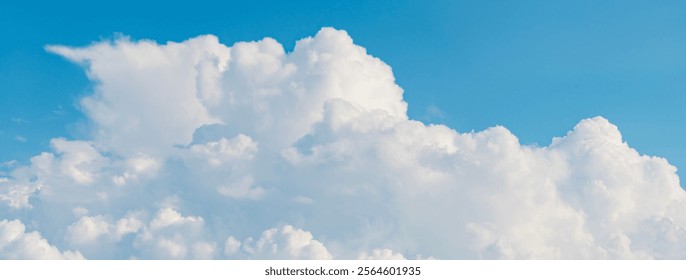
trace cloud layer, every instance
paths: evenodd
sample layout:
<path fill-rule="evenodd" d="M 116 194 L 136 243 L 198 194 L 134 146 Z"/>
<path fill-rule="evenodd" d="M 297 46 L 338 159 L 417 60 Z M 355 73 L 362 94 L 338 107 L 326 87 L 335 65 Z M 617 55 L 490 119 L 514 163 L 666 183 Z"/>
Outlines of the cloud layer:
<path fill-rule="evenodd" d="M 84 47 L 48 46 L 47 50 L 83 66 L 96 87 L 80 104 L 93 132 L 87 139 L 52 139 L 52 150 L 33 157 L 27 166 L 18 166 L 0 180 L 0 257 L 7 258 L 124 258 L 201 259 L 215 258 L 266 259 L 311 259 L 494 258 L 581 259 L 686 258 L 686 196 L 673 167 L 665 159 L 641 155 L 625 143 L 617 127 L 601 117 L 582 120 L 571 131 L 543 147 L 522 145 L 508 129 L 498 126 L 478 132 L 461 133 L 443 125 L 428 125 L 408 118 L 402 90 L 395 82 L 390 66 L 368 54 L 344 32 L 325 27 L 314 36 L 300 40 L 289 54 L 272 38 L 226 46 L 210 35 L 165 44 L 121 38 Z"/>

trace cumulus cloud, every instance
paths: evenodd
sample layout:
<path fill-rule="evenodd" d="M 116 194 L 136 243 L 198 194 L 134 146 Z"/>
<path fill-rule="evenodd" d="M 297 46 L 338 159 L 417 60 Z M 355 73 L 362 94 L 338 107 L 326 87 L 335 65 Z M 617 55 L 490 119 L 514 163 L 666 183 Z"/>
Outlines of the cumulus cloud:
<path fill-rule="evenodd" d="M 134 247 L 143 253 L 138 257 L 149 258 L 180 259 L 210 259 L 215 257 L 217 245 L 210 241 L 204 239 L 205 223 L 203 217 L 191 216 L 184 216 L 176 210 L 171 208 L 163 208 L 158 210 L 154 217 L 147 227 L 143 228 L 142 232 L 136 236 L 134 243 Z"/>
<path fill-rule="evenodd" d="M 430 125 L 408 118 L 406 102 L 389 66 L 357 46 L 346 32 L 325 27 L 314 36 L 300 40 L 289 54 L 273 39 L 224 45 L 211 35 L 162 44 L 124 37 L 83 47 L 50 46 L 46 49 L 83 66 L 95 89 L 80 101 L 93 133 L 86 139 L 52 139 L 51 150 L 35 156 L 25 165 L 10 165 L 0 179 L 0 206 L 4 232 L 22 232 L 0 246 L 0 252 L 7 258 L 32 258 L 41 256 L 16 253 L 18 248 L 37 245 L 50 250 L 50 257 L 200 259 L 214 258 L 285 259 L 377 259 L 422 258 L 588 259 L 686 258 L 686 197 L 674 167 L 664 159 L 640 154 L 625 142 L 618 128 L 602 116 L 582 120 L 564 136 L 553 138 L 548 146 L 523 145 L 508 129 L 498 126 L 477 132 L 462 133 L 443 125 Z M 25 233 L 22 223 L 30 223 L 44 233 Z M 71 250 L 61 254 L 57 247 Z"/>
<path fill-rule="evenodd" d="M 272 228 L 264 231 L 258 240 L 250 237 L 242 242 L 238 241 L 235 237 L 231 236 L 225 241 L 225 254 L 229 257 L 237 256 L 242 258 L 263 259 L 332 259 L 332 255 L 328 250 L 320 241 L 313 239 L 313 235 L 309 232 L 297 229 L 290 225 L 286 225 L 279 228 Z"/>
<path fill-rule="evenodd" d="M 52 245 L 36 231 L 26 232 L 26 227 L 20 220 L 0 220 L 0 257 L 4 259 L 84 259 L 80 252 L 68 251 L 61 252 L 59 249 Z"/>
<path fill-rule="evenodd" d="M 141 212 L 129 212 L 123 217 L 115 221 L 111 218 L 100 215 L 92 216 L 82 216 L 75 222 L 67 227 L 66 239 L 68 246 L 90 255 L 91 258 L 98 258 L 105 259 L 118 257 L 125 258 L 187 259 L 214 259 L 218 253 L 214 242 L 208 238 L 204 218 L 196 216 L 184 216 L 176 209 L 169 207 L 161 207 L 151 216 Z M 119 247 L 126 247 L 136 252 L 118 252 Z"/>
<path fill-rule="evenodd" d="M 101 215 L 96 216 L 84 216 L 69 226 L 67 228 L 67 238 L 70 243 L 83 245 L 92 244 L 102 245 L 103 242 L 118 241 L 122 239 L 125 235 L 138 232 L 144 226 L 142 222 L 134 216 L 130 216 L 119 220 L 111 225 L 106 218 Z M 151 227 L 155 227 L 160 222 L 154 219 Z"/>

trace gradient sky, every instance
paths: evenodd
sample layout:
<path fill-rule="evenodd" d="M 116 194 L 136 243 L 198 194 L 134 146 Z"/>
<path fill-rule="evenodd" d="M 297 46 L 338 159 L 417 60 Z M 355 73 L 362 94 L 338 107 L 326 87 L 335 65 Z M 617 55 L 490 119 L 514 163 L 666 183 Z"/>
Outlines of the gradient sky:
<path fill-rule="evenodd" d="M 216 34 L 224 44 L 273 37 L 290 50 L 297 39 L 311 35 L 324 25 L 346 30 L 356 42 L 391 66 L 409 104 L 409 116 L 428 123 L 442 123 L 461 131 L 480 130 L 500 123 L 513 131 L 524 144 L 548 145 L 553 136 L 561 136 L 583 117 L 604 116 L 619 127 L 627 141 L 641 153 L 665 157 L 679 168 L 686 165 L 684 98 L 686 90 L 686 3 L 682 1 L 343 1 L 200 1 L 190 5 L 177 3 L 145 4 L 134 1 L 103 3 L 88 1 L 15 1 L 0 3 L 0 157 L 0 161 L 25 160 L 48 147 L 49 138 L 65 135 L 78 138 L 82 130 L 78 122 L 82 117 L 76 107 L 77 98 L 89 92 L 89 84 L 81 68 L 43 50 L 45 44 L 83 45 L 121 33 L 136 39 L 148 38 L 159 42 L 178 41 L 201 34 Z"/>

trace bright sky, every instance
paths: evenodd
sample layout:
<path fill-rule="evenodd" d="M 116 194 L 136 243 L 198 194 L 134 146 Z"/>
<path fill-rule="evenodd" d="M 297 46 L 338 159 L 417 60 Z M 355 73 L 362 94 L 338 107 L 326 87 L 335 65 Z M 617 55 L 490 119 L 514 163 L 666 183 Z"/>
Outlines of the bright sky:
<path fill-rule="evenodd" d="M 104 4 L 97 1 L 0 3 L 0 237 L 0 258 L 250 258 L 392 258 L 549 258 L 584 259 L 686 258 L 686 195 L 675 169 L 686 166 L 684 95 L 686 91 L 686 1 L 229 1 L 151 4 L 125 0 Z"/>
<path fill-rule="evenodd" d="M 90 85 L 80 68 L 44 50 L 46 44 L 81 46 L 120 33 L 136 39 L 152 39 L 159 42 L 180 41 L 200 34 L 216 34 L 224 44 L 273 37 L 290 50 L 297 39 L 309 36 L 325 25 L 346 30 L 357 43 L 392 67 L 398 84 L 404 89 L 411 117 L 429 123 L 442 123 L 461 131 L 480 130 L 495 125 L 503 125 L 515 133 L 523 144 L 548 145 L 553 136 L 561 136 L 583 118 L 601 115 L 620 127 L 626 141 L 641 153 L 665 157 L 678 167 L 686 166 L 686 117 L 681 110 L 686 104 L 686 3 L 679 1 L 532 1 L 519 2 L 467 1 L 230 1 L 200 2 L 196 5 L 176 4 L 144 4 L 139 1 L 119 1 L 106 4 L 90 1 L 47 2 L 20 1 L 12 4 L 3 3 L 0 12 L 0 107 L 0 161 L 23 160 L 47 148 L 49 139 L 58 136 L 79 136 L 80 127 L 76 121 L 82 119 L 76 107 L 77 98 L 89 92 Z"/>

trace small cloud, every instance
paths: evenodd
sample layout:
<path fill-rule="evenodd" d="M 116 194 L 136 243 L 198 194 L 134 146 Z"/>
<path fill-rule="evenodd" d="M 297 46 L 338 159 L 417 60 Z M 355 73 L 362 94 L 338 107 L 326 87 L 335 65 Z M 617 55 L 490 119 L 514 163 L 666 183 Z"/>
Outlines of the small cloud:
<path fill-rule="evenodd" d="M 259 239 L 250 237 L 241 242 L 232 236 L 228 237 L 225 243 L 225 248 L 224 252 L 227 257 L 245 257 L 253 259 L 312 259 L 323 260 L 332 259 L 333 255 L 329 251 L 324 244 L 315 238 L 311 232 L 296 228 L 291 225 L 287 225 L 277 228 L 271 228 L 263 231 Z"/>
<path fill-rule="evenodd" d="M 249 199 L 256 200 L 260 198 L 265 194 L 265 190 L 258 186 L 254 186 L 254 179 L 251 177 L 246 177 L 230 185 L 221 187 L 216 190 L 220 193 L 219 194 L 229 197 L 237 199 Z"/>
<path fill-rule="evenodd" d="M 13 167 L 17 165 L 18 161 L 16 160 L 12 160 L 8 161 L 2 162 L 0 164 L 0 167 Z"/>
<path fill-rule="evenodd" d="M 422 118 L 426 121 L 430 122 L 434 122 L 439 120 L 443 120 L 447 118 L 447 114 L 441 109 L 436 105 L 432 104 L 427 106 L 425 110 L 424 115 Z"/>
<path fill-rule="evenodd" d="M 398 253 L 386 248 L 387 249 L 375 249 L 370 252 L 363 252 L 358 255 L 358 259 L 363 260 L 406 260 L 406 259 L 402 254 Z"/>
<path fill-rule="evenodd" d="M 16 137 L 15 135 L 15 140 L 17 140 L 19 142 L 27 142 L 28 140 L 28 139 L 22 136 L 18 135 Z"/>
<path fill-rule="evenodd" d="M 54 114 L 60 116 L 64 116 L 67 112 L 63 106 L 62 105 L 58 105 L 56 109 L 52 111 L 53 113 Z"/>
<path fill-rule="evenodd" d="M 427 113 L 431 116 L 442 118 L 445 118 L 446 116 L 443 110 L 441 110 L 438 106 L 434 105 L 429 105 L 427 108 Z"/>
<path fill-rule="evenodd" d="M 312 198 L 304 196 L 296 196 L 293 200 L 294 202 L 302 204 L 310 204 L 314 203 L 314 200 Z"/>
<path fill-rule="evenodd" d="M 43 259 L 47 260 L 68 259 L 84 259 L 83 255 L 78 251 L 62 251 L 52 244 L 42 236 L 40 232 L 35 231 L 27 232 L 27 227 L 20 220 L 10 220 L 4 219 L 0 221 L 0 234 L 3 238 L 0 241 L 0 259 Z"/>
<path fill-rule="evenodd" d="M 74 216 L 79 217 L 86 216 L 89 212 L 90 211 L 86 208 L 82 207 L 77 207 L 73 209 L 72 208 L 72 212 Z"/>
<path fill-rule="evenodd" d="M 16 124 L 27 124 L 30 122 L 22 118 L 16 117 L 12 117 L 10 120 Z"/>

